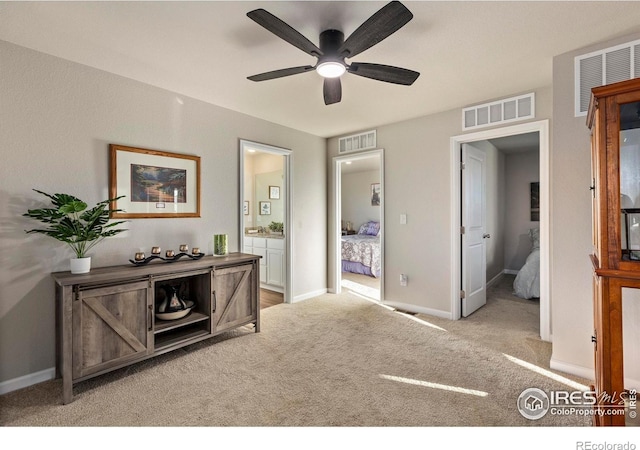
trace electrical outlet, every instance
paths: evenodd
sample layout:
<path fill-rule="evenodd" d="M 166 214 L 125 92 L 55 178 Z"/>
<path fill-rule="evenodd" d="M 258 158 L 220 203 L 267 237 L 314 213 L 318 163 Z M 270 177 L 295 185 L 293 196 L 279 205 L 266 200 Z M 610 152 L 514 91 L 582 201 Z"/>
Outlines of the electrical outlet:
<path fill-rule="evenodd" d="M 403 213 L 403 214 L 400 215 L 400 224 L 407 224 L 407 215 Z"/>
<path fill-rule="evenodd" d="M 408 282 L 408 278 L 407 275 L 403 274 L 401 274 L 400 277 L 400 285 L 403 286 L 407 286 Z"/>

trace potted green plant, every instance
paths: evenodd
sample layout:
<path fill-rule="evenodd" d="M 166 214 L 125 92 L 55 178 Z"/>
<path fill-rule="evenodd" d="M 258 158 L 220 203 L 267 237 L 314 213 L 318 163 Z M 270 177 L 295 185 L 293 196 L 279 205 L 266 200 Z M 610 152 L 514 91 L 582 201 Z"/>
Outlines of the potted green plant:
<path fill-rule="evenodd" d="M 71 259 L 71 273 L 86 273 L 90 271 L 91 257 L 87 256 L 87 252 L 106 238 L 127 230 L 114 228 L 127 221 L 109 222 L 110 213 L 123 211 L 119 209 L 110 209 L 111 202 L 123 197 L 101 201 L 89 210 L 88 205 L 83 201 L 72 195 L 56 193 L 52 195 L 35 189 L 33 190 L 49 198 L 53 207 L 36 209 L 29 209 L 23 216 L 32 218 L 48 225 L 48 228 L 24 230 L 28 233 L 38 233 L 46 235 L 69 245 L 73 251 L 76 257 Z"/>
<path fill-rule="evenodd" d="M 282 234 L 284 226 L 283 222 L 277 222 L 273 221 L 268 225 L 269 231 L 275 234 Z"/>

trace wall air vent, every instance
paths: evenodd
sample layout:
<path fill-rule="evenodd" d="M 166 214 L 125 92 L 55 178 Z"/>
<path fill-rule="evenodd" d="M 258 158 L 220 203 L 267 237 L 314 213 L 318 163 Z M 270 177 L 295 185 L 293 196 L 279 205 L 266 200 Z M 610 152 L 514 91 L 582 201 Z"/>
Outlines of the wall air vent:
<path fill-rule="evenodd" d="M 469 130 L 529 119 L 535 117 L 535 93 L 528 94 L 504 99 L 493 102 L 483 104 L 465 108 L 462 111 L 462 130 Z"/>
<path fill-rule="evenodd" d="M 592 88 L 640 77 L 640 40 L 630 42 L 575 57 L 574 61 L 575 71 L 575 116 L 586 116 Z"/>
<path fill-rule="evenodd" d="M 339 138 L 339 154 L 363 150 L 374 149 L 376 148 L 376 130 L 373 130 L 358 134 Z"/>

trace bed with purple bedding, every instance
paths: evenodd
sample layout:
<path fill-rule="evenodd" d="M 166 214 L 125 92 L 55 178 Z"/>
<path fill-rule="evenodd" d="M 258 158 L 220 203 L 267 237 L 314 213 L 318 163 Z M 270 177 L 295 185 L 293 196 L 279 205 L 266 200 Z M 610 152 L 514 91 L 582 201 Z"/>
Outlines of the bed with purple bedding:
<path fill-rule="evenodd" d="M 357 234 L 342 236 L 342 271 L 347 272 L 367 275 L 378 278 L 381 272 L 380 249 L 380 235 Z"/>

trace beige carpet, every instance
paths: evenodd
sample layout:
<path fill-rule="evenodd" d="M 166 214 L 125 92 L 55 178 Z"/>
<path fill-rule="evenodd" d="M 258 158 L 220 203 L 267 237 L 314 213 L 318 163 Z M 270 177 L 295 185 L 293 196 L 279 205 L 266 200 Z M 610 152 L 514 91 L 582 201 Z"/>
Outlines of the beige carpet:
<path fill-rule="evenodd" d="M 443 328 L 461 338 L 481 344 L 486 347 L 521 359 L 544 368 L 548 369 L 553 345 L 540 339 L 539 335 L 540 312 L 539 299 L 526 300 L 513 295 L 513 287 L 514 275 L 503 275 L 498 282 L 487 289 L 487 304 L 469 316 L 458 321 L 452 321 L 419 314 L 417 316 Z M 578 381 L 589 384 L 587 380 L 572 377 Z"/>
<path fill-rule="evenodd" d="M 257 334 L 246 328 L 228 335 L 233 338 L 204 342 L 77 385 L 74 403 L 61 405 L 61 381 L 54 380 L 0 396 L 0 423 L 5 426 L 65 427 L 70 426 L 340 426 L 589 426 L 589 419 L 572 416 L 547 416 L 537 421 L 528 421 L 517 412 L 516 400 L 524 389 L 534 386 L 545 390 L 568 388 L 564 384 L 511 362 L 499 351 L 447 331 L 443 331 L 349 293 L 337 296 L 329 294 L 292 305 L 284 304 L 262 310 L 262 331 Z"/>
<path fill-rule="evenodd" d="M 366 275 L 342 272 L 341 277 L 341 288 L 347 292 L 354 292 L 376 300 L 380 300 L 380 278 L 371 277 Z"/>

